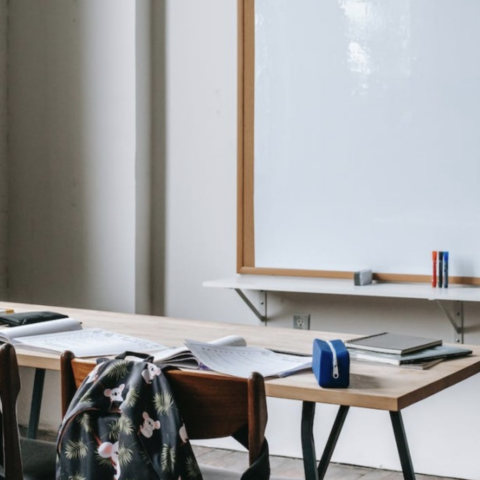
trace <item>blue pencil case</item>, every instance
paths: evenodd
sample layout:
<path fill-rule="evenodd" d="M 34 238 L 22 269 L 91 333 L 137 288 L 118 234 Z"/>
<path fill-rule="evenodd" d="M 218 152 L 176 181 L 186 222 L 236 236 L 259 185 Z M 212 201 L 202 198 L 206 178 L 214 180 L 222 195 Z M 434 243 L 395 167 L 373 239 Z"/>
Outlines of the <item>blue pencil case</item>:
<path fill-rule="evenodd" d="M 346 388 L 349 386 L 350 366 L 350 358 L 349 353 L 342 340 L 335 340 L 327 341 L 315 339 L 313 343 L 313 349 L 312 368 L 319 385 L 324 388 Z"/>

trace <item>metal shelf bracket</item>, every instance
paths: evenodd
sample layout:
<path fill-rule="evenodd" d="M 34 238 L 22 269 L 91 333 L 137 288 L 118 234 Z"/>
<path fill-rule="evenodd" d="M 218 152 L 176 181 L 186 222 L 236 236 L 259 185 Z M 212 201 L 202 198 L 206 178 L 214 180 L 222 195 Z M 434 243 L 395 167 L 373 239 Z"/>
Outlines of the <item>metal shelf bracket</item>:
<path fill-rule="evenodd" d="M 450 322 L 454 330 L 454 343 L 464 343 L 464 301 L 453 301 L 453 312 L 447 310 L 440 300 L 434 300 Z M 267 314 L 267 291 L 263 290 L 257 291 L 258 297 L 255 305 L 245 294 L 240 288 L 233 288 L 244 302 L 260 321 L 266 323 L 268 319 Z"/>
<path fill-rule="evenodd" d="M 454 329 L 454 339 L 455 343 L 464 343 L 464 308 L 463 301 L 453 301 L 453 314 L 444 307 L 440 300 L 435 300 L 437 304 L 446 316 L 452 325 Z"/>
<path fill-rule="evenodd" d="M 242 299 L 250 309 L 257 317 L 260 321 L 266 323 L 267 319 L 267 292 L 262 290 L 258 291 L 258 306 L 254 305 L 241 289 L 234 288 L 235 290 Z"/>

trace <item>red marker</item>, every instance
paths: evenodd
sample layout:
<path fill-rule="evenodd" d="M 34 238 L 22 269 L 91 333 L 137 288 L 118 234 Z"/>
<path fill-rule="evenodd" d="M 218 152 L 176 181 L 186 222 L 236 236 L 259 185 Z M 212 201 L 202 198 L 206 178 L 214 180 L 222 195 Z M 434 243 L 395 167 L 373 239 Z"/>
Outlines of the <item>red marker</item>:
<path fill-rule="evenodd" d="M 432 280 L 432 287 L 436 287 L 437 285 L 437 251 L 433 251 L 432 254 L 433 269 Z"/>

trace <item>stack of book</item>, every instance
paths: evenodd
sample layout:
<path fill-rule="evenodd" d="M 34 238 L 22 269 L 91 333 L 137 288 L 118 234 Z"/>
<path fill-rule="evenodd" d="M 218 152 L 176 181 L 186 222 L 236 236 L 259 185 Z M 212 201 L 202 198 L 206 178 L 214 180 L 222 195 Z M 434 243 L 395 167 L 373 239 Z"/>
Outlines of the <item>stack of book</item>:
<path fill-rule="evenodd" d="M 345 342 L 350 354 L 351 359 L 366 362 L 406 366 L 410 368 L 421 369 L 429 368 L 444 360 L 468 355 L 472 353 L 472 350 L 457 346 L 443 345 L 441 339 L 436 339 L 386 332 L 353 339 Z"/>

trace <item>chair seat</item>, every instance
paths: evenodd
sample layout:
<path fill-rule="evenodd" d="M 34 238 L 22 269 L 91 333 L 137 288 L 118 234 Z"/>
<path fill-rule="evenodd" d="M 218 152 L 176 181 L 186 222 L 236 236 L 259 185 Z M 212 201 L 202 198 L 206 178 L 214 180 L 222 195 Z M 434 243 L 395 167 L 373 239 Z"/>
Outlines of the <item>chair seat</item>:
<path fill-rule="evenodd" d="M 22 459 L 24 475 L 24 480 L 55 480 L 56 447 L 55 443 L 31 439 L 21 438 L 20 442 L 21 446 Z"/>

